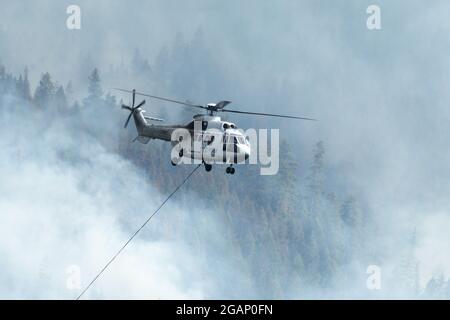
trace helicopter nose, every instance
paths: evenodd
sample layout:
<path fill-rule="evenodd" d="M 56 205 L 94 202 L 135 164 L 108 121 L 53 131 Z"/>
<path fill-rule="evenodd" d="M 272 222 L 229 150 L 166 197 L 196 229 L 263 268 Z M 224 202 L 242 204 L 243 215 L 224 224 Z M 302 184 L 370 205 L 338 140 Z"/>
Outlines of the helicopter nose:
<path fill-rule="evenodd" d="M 244 159 L 247 160 L 249 159 L 250 155 L 250 148 L 247 146 L 243 147 L 242 146 L 242 151 L 244 154 Z"/>
<path fill-rule="evenodd" d="M 239 145 L 238 148 L 235 153 L 235 159 L 236 163 L 240 163 L 249 159 L 250 154 L 250 150 L 247 146 L 241 145 Z"/>

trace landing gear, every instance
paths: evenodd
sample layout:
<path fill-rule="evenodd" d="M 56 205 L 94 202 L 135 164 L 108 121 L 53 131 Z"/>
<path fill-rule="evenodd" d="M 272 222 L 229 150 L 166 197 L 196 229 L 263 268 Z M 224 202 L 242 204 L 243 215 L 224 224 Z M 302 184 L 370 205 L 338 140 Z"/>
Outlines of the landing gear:
<path fill-rule="evenodd" d="M 206 172 L 210 172 L 212 169 L 212 165 L 210 164 L 204 163 L 205 168 Z"/>
<path fill-rule="evenodd" d="M 235 172 L 235 168 L 233 168 L 230 164 L 230 166 L 226 168 L 226 173 L 229 174 L 233 175 Z"/>

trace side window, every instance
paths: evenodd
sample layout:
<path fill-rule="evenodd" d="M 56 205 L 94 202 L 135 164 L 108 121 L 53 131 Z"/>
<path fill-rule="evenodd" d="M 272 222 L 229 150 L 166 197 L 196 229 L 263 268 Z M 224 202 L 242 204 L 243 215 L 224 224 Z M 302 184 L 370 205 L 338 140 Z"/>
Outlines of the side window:
<path fill-rule="evenodd" d="M 203 141 L 208 145 L 210 145 L 214 140 L 214 135 L 204 135 Z"/>

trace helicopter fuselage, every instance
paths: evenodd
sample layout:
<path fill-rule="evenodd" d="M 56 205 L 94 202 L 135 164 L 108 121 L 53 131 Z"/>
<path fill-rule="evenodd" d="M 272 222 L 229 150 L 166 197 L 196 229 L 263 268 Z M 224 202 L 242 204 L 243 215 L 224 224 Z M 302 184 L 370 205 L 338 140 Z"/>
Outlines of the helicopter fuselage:
<path fill-rule="evenodd" d="M 133 115 L 138 133 L 137 140 L 142 143 L 147 143 L 151 139 L 157 139 L 170 142 L 178 155 L 178 159 L 172 158 L 172 164 L 177 164 L 183 159 L 198 160 L 208 165 L 224 163 L 229 165 L 246 162 L 250 155 L 250 144 L 241 131 L 237 129 L 234 123 L 222 121 L 220 117 L 201 114 L 194 116 L 192 121 L 185 125 L 160 125 L 151 123 L 144 114 L 145 110 L 139 108 Z"/>
<path fill-rule="evenodd" d="M 216 103 L 209 103 L 205 105 L 195 104 L 188 101 L 182 101 L 140 92 L 118 88 L 113 89 L 132 94 L 132 103 L 128 105 L 122 104 L 122 108 L 130 111 L 124 126 L 126 128 L 133 115 L 138 133 L 138 137 L 134 139 L 146 144 L 151 139 L 158 139 L 171 142 L 174 146 L 171 157 L 174 153 L 179 159 L 188 158 L 201 161 L 205 166 L 206 171 L 210 171 L 212 167 L 211 163 L 224 163 L 231 164 L 226 168 L 227 173 L 234 174 L 235 169 L 231 166 L 235 163 L 242 163 L 250 157 L 250 144 L 242 132 L 238 130 L 233 123 L 222 121 L 216 114 L 221 112 L 251 115 L 314 121 L 316 119 L 297 116 L 238 110 L 227 108 L 231 101 L 223 100 Z M 147 101 L 142 101 L 136 105 L 136 95 L 144 96 L 149 98 L 172 103 L 186 107 L 204 110 L 208 113 L 194 116 L 194 120 L 186 125 L 157 125 L 146 121 L 162 121 L 161 119 L 144 116 L 145 111 L 141 108 Z M 172 157 L 172 165 L 177 165 L 178 161 Z"/>

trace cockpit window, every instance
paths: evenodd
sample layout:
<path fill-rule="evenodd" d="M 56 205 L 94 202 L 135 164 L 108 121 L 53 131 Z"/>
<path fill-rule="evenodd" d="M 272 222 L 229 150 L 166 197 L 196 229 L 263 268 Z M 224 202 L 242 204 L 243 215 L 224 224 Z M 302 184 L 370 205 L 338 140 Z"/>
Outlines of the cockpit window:
<path fill-rule="evenodd" d="M 214 141 L 215 137 L 216 136 L 212 135 L 210 136 L 205 136 L 204 140 L 207 144 L 208 145 L 209 145 Z"/>
<path fill-rule="evenodd" d="M 240 136 L 233 136 L 233 143 L 236 144 L 241 144 L 245 145 L 246 143 L 244 138 Z"/>

